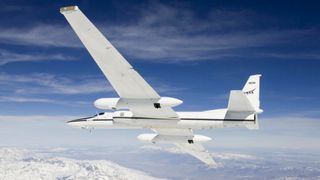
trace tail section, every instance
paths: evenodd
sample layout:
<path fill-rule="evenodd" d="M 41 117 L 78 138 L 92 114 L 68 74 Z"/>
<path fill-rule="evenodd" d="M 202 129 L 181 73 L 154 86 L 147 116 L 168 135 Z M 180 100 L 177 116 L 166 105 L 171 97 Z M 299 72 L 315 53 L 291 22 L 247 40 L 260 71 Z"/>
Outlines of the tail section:
<path fill-rule="evenodd" d="M 260 94 L 260 79 L 261 75 L 257 74 L 259 75 L 252 75 L 250 76 L 242 90 L 231 90 L 228 105 L 228 110 L 225 118 L 230 119 L 244 119 L 251 120 L 255 123 L 246 125 L 247 129 L 259 129 L 258 120 L 258 116 L 256 115 L 263 112 L 263 111 L 260 107 L 260 102 L 259 98 Z"/>

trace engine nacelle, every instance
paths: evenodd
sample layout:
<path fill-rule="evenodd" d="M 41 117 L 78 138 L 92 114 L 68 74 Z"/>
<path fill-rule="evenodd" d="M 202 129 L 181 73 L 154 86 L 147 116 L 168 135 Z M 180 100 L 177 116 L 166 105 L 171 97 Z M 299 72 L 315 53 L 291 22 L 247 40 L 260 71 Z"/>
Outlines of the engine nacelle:
<path fill-rule="evenodd" d="M 176 98 L 168 97 L 161 97 L 160 100 L 157 101 L 157 103 L 159 103 L 161 107 L 174 107 L 179 105 L 183 103 L 183 101 Z"/>
<path fill-rule="evenodd" d="M 114 110 L 119 109 L 127 109 L 131 107 L 135 107 L 154 106 L 155 108 L 168 107 L 174 107 L 179 105 L 183 103 L 184 102 L 180 100 L 175 98 L 167 97 L 162 97 L 158 100 L 152 99 L 137 99 L 117 98 L 103 98 L 97 99 L 94 103 L 95 107 L 102 109 Z"/>
<path fill-rule="evenodd" d="M 99 98 L 101 99 L 97 99 L 94 103 L 95 107 L 99 108 L 100 109 L 113 109 L 113 110 L 117 109 L 118 101 L 119 103 L 120 98 Z"/>
<path fill-rule="evenodd" d="M 194 135 L 193 137 L 181 136 L 168 135 L 150 134 L 142 134 L 137 137 L 139 139 L 137 140 L 153 143 L 183 143 L 204 142 L 212 140 L 211 138 L 206 136 L 200 135 Z"/>

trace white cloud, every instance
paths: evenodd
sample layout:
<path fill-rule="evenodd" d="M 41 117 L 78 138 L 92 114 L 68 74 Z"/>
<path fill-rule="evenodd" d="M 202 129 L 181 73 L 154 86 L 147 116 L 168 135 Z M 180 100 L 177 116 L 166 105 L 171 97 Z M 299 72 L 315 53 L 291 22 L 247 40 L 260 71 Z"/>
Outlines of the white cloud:
<path fill-rule="evenodd" d="M 72 100 L 69 98 L 61 98 L 65 95 L 84 95 L 98 93 L 105 93 L 114 92 L 114 89 L 107 82 L 104 77 L 99 78 L 91 76 L 59 76 L 51 74 L 45 73 L 19 74 L 12 74 L 0 73 L 0 103 L 5 103 L 9 102 L 14 103 L 41 103 L 61 105 L 70 106 L 83 106 L 93 103 L 86 100 Z"/>
<path fill-rule="evenodd" d="M 270 52 L 268 53 L 263 53 L 255 54 L 254 56 L 258 57 L 258 56 L 274 58 L 281 59 L 310 59 L 319 60 L 320 58 L 320 54 L 314 53 L 288 53 L 274 52 Z"/>
<path fill-rule="evenodd" d="M 33 98 L 17 97 L 8 97 L 0 96 L 0 102 L 23 102 L 21 103 L 26 102 L 30 102 L 45 103 L 56 103 L 58 102 L 52 99 L 38 98 Z"/>
<path fill-rule="evenodd" d="M 0 103 L 35 103 L 39 104 L 39 106 L 43 105 L 38 103 L 42 103 L 51 104 L 62 105 L 71 107 L 88 106 L 92 106 L 93 103 L 90 101 L 78 101 L 70 100 L 54 99 L 44 98 L 30 97 L 26 97 L 19 95 L 21 96 L 0 96 Z"/>
<path fill-rule="evenodd" d="M 59 115 L 54 116 L 40 115 L 28 115 L 24 116 L 10 115 L 0 115 L 0 121 L 14 122 L 19 121 L 60 121 L 64 122 L 69 119 L 75 119 L 80 118 L 77 116 Z"/>
<path fill-rule="evenodd" d="M 29 11 L 35 10 L 31 7 L 33 6 L 23 5 L 24 6 L 19 5 L 15 5 L 6 3 L 1 3 L 0 6 L 0 12 L 4 13 L 13 12 L 22 13 L 22 12 L 26 13 L 24 12 Z"/>
<path fill-rule="evenodd" d="M 0 49 L 0 66 L 3 65 L 10 63 L 17 62 L 32 62 L 51 61 L 60 61 L 71 60 L 75 60 L 75 58 L 70 56 L 67 56 L 63 54 L 35 54 L 19 53 L 11 52 L 6 50 Z"/>
<path fill-rule="evenodd" d="M 268 118 L 264 118 L 262 123 L 266 126 L 264 128 L 271 130 L 287 131 L 289 130 L 297 133 L 298 134 L 302 129 L 303 127 L 303 131 L 316 132 L 320 127 L 320 119 L 316 118 L 304 117 L 298 116 L 300 115 L 297 115 L 293 116 L 283 116 Z"/>
<path fill-rule="evenodd" d="M 145 8 L 141 13 L 141 17 L 132 23 L 124 24 L 117 24 L 103 29 L 106 33 L 121 50 L 131 57 L 138 59 L 151 60 L 155 59 L 167 62 L 178 61 L 209 60 L 214 60 L 226 58 L 247 56 L 247 52 L 243 53 L 243 49 L 255 47 L 263 47 L 271 45 L 278 45 L 290 43 L 292 39 L 298 40 L 302 38 L 310 37 L 310 34 L 316 34 L 316 30 L 304 29 L 292 29 L 276 30 L 272 28 L 258 29 L 252 26 L 257 22 L 252 17 L 252 12 L 240 11 L 213 10 L 210 16 L 204 18 L 200 18 L 188 9 L 176 8 L 156 3 Z M 267 53 L 261 53 L 258 51 L 253 55 L 259 57 L 263 56 L 272 57 Z M 278 52 L 279 56 L 282 53 Z"/>
<path fill-rule="evenodd" d="M 168 94 L 172 95 L 180 93 L 187 90 L 187 88 L 185 87 L 180 87 L 176 85 L 172 85 L 167 83 L 160 82 L 155 78 L 147 78 L 151 81 L 149 82 L 154 82 L 154 86 L 153 88 L 159 93 Z"/>
<path fill-rule="evenodd" d="M 236 153 L 220 152 L 212 152 L 211 155 L 215 160 L 219 159 L 220 160 L 252 160 L 257 159 L 259 158 L 252 155 Z M 159 151 L 163 151 L 175 154 L 187 154 L 186 152 L 179 148 L 174 146 L 175 147 L 166 147 L 150 145 L 144 145 L 146 146 L 142 146 L 141 149 L 146 150 Z M 221 165 L 220 167 L 222 167 Z"/>
<path fill-rule="evenodd" d="M 29 27 L 24 27 L 5 29 L 0 29 L 0 43 L 11 44 L 30 46 L 31 45 L 45 47 L 69 47 L 76 48 L 83 47 L 80 41 L 76 37 L 74 33 L 72 32 L 71 27 L 47 24 L 40 24 Z"/>
<path fill-rule="evenodd" d="M 260 49 L 253 52 L 251 48 L 266 47 L 272 45 L 287 46 L 291 43 L 293 38 L 297 42 L 312 41 L 314 36 L 319 31 L 316 29 L 284 29 L 280 30 L 276 29 L 272 26 L 264 28 L 257 28 L 255 25 L 258 20 L 251 18 L 260 16 L 247 11 L 236 11 L 215 9 L 206 17 L 199 17 L 188 8 L 178 8 L 157 3 L 150 3 L 149 5 L 141 7 L 137 14 L 140 14 L 134 21 L 114 24 L 106 24 L 99 22 L 94 22 L 115 45 L 130 59 L 154 60 L 162 62 L 192 61 L 199 60 L 218 60 L 226 58 L 243 57 L 248 57 L 249 52 L 250 58 L 255 57 L 265 57 L 281 59 L 291 59 L 292 56 L 296 58 L 319 59 L 319 52 L 311 53 L 302 53 L 291 55 L 285 52 L 266 52 Z M 61 47 L 78 48 L 83 46 L 65 20 L 65 26 L 58 25 L 40 24 L 31 27 L 4 29 L 0 29 L 0 42 L 22 45 L 31 45 L 45 47 Z"/>
<path fill-rule="evenodd" d="M 9 88 L 16 94 L 29 94 L 27 95 L 34 94 L 85 94 L 103 92 L 109 92 L 114 90 L 110 85 L 106 83 L 107 81 L 103 78 L 97 80 L 97 78 L 88 76 L 66 77 L 60 77 L 56 75 L 44 73 L 36 73 L 25 75 L 26 74 L 19 75 L 2 73 L 0 76 L 0 86 L 1 84 L 0 91 L 4 92 Z"/>
<path fill-rule="evenodd" d="M 184 150 L 183 152 L 180 148 L 173 146 L 175 147 L 163 147 L 159 145 L 156 146 L 152 145 L 145 145 L 140 147 L 142 148 L 140 149 L 146 150 L 159 151 L 163 151 L 175 154 L 187 154 Z"/>
<path fill-rule="evenodd" d="M 67 105 L 85 105 L 90 104 L 93 102 L 79 101 L 74 101 L 70 102 L 62 99 L 42 97 L 48 95 L 84 95 L 98 93 L 115 93 L 115 90 L 113 88 L 103 76 L 99 77 L 93 76 L 86 76 L 82 75 L 78 76 L 60 76 L 47 73 L 18 74 L 0 73 L 0 102 L 12 102 L 23 103 L 27 102 L 46 103 L 58 104 Z M 156 81 L 154 84 L 157 92 L 162 93 L 168 93 L 172 94 L 180 92 L 186 89 L 185 88 L 175 87 L 177 86 L 172 87 L 164 83 L 157 82 L 157 79 L 152 81 Z"/>
<path fill-rule="evenodd" d="M 213 132 L 208 130 L 202 131 L 203 134 L 208 136 L 215 137 L 214 143 L 207 143 L 207 146 L 215 147 L 232 148 L 243 148 L 245 149 L 250 148 L 273 149 L 295 150 L 304 151 L 318 151 L 320 148 L 319 140 L 320 134 L 319 130 L 320 126 L 320 120 L 317 118 L 305 117 L 290 115 L 285 116 L 281 116 L 269 118 L 264 118 L 260 116 L 259 124 L 260 128 L 259 130 L 250 130 L 243 128 L 221 129 L 217 129 Z"/>

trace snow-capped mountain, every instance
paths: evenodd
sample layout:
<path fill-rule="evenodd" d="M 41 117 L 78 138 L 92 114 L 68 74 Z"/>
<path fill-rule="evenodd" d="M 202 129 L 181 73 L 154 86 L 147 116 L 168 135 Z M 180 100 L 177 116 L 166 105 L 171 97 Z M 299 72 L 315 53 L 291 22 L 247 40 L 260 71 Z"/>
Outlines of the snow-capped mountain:
<path fill-rule="evenodd" d="M 0 180 L 4 180 L 53 179 L 64 179 L 68 180 L 75 179 L 143 179 L 156 179 L 156 177 L 171 179 L 219 179 L 253 179 L 251 180 L 260 179 L 320 179 L 320 156 L 316 153 L 302 153 L 294 151 L 257 151 L 222 150 L 211 153 L 215 160 L 220 166 L 215 169 L 209 168 L 201 162 L 185 153 L 176 147 L 147 145 L 140 147 L 125 146 L 113 147 L 68 147 L 27 149 L 6 147 L 0 147 Z"/>
<path fill-rule="evenodd" d="M 142 172 L 124 167 L 112 162 L 104 160 L 79 160 L 61 157 L 50 157 L 50 153 L 44 154 L 38 152 L 34 150 L 30 150 L 15 148 L 0 148 L 0 180 L 24 180 L 33 179 L 31 180 L 43 179 L 47 180 L 54 179 L 63 179 L 67 180 L 76 179 L 97 179 L 101 180 L 106 179 L 122 179 L 120 180 L 129 179 L 135 180 L 148 179 L 157 179 Z M 51 152 L 57 152 L 56 149 Z"/>

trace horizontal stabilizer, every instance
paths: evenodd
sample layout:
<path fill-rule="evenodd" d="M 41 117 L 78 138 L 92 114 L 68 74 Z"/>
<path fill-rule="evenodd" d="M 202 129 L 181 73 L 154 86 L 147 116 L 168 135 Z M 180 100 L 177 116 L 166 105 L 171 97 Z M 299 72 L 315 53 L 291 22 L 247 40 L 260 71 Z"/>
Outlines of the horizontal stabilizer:
<path fill-rule="evenodd" d="M 228 105 L 228 111 L 237 112 L 255 112 L 255 110 L 250 102 L 248 98 L 244 93 L 243 91 L 239 90 L 232 90 L 231 92 L 230 90 L 230 95 Z"/>

